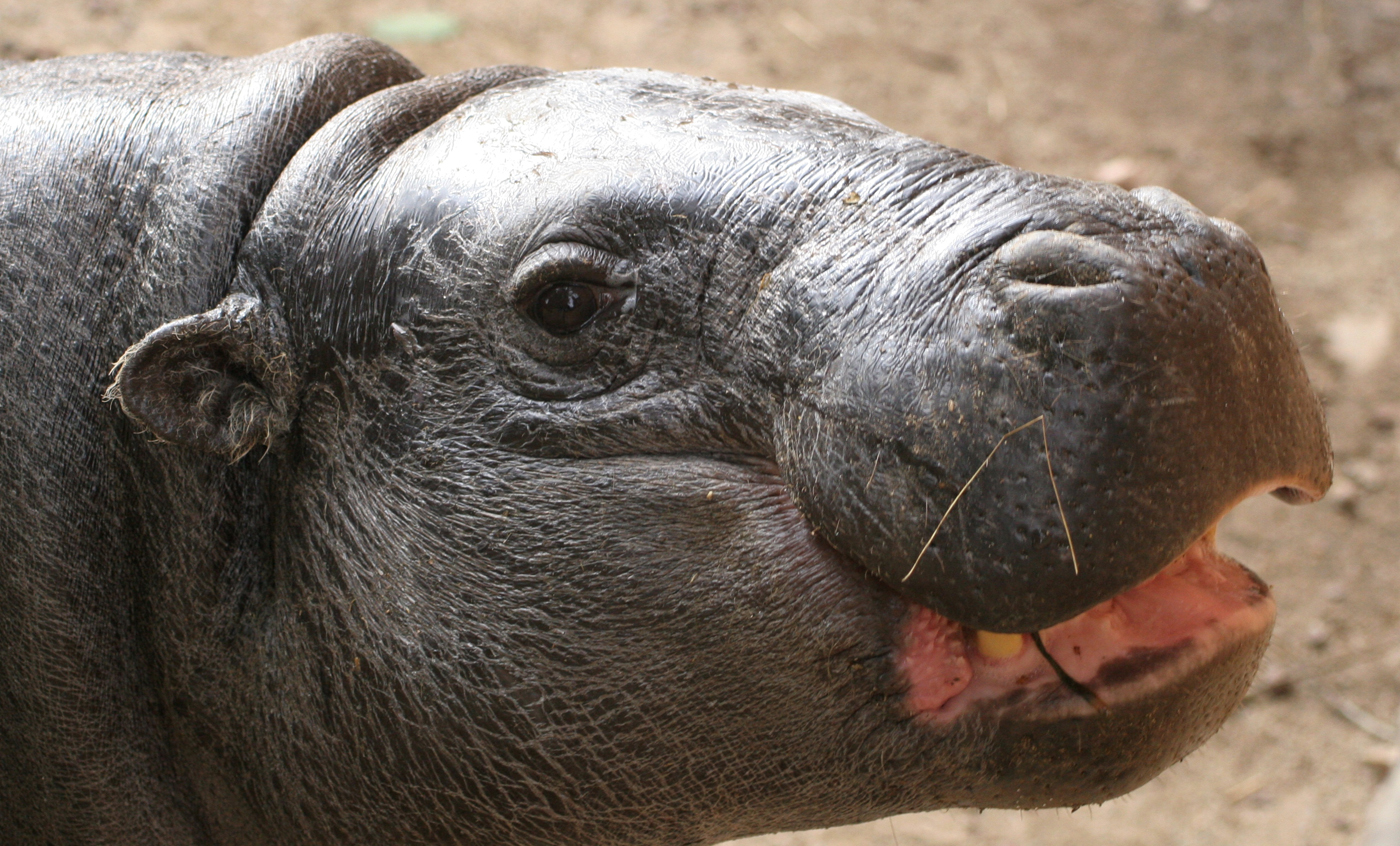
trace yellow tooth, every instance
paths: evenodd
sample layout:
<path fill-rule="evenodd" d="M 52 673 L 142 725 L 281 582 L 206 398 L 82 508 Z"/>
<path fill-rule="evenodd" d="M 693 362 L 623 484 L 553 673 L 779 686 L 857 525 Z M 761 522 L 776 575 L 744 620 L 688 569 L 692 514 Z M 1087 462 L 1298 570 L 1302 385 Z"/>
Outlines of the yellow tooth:
<path fill-rule="evenodd" d="M 1021 652 L 1024 644 L 1024 636 L 1020 634 L 1006 634 L 977 630 L 976 635 L 978 650 L 987 658 L 997 659 L 1013 657 Z"/>

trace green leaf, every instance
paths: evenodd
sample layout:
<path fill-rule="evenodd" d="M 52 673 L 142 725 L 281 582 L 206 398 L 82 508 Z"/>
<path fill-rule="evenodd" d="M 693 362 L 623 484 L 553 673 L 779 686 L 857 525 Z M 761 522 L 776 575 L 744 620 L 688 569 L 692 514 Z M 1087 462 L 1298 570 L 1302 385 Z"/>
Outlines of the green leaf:
<path fill-rule="evenodd" d="M 447 13 L 432 11 L 421 11 L 394 14 L 381 16 L 371 21 L 369 31 L 372 37 L 388 42 L 417 42 L 430 43 L 446 40 L 456 35 L 460 27 L 458 19 Z"/>

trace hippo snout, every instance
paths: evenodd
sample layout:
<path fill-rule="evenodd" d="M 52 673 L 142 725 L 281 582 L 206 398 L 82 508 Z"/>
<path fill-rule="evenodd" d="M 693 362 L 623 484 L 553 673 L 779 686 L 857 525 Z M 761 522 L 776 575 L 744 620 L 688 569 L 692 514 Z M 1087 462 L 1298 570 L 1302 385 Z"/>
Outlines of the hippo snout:
<path fill-rule="evenodd" d="M 905 596 L 970 627 L 1001 632 L 1030 632 L 1059 623 L 1153 576 L 1208 531 L 1239 499 L 1272 490 L 1288 501 L 1312 501 L 1330 485 L 1330 451 L 1322 415 L 1259 253 L 1238 228 L 1209 218 L 1163 188 L 1129 194 L 1102 190 L 1118 215 L 1115 225 L 1062 213 L 1056 227 L 1015 233 L 957 270 L 956 285 L 889 267 L 888 310 L 867 302 L 860 317 L 840 325 L 845 338 L 857 338 L 806 382 L 807 389 L 787 407 L 783 460 L 800 504 L 827 540 Z"/>

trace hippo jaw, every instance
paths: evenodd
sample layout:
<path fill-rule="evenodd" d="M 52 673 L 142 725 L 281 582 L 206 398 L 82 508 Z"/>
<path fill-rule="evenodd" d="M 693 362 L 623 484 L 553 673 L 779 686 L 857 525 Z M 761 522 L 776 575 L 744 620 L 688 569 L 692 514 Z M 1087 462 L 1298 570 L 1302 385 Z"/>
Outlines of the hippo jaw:
<path fill-rule="evenodd" d="M 989 656 L 985 636 L 953 623 L 930 609 L 912 604 L 904 621 L 896 660 L 907 687 L 902 706 L 915 722 L 938 734 L 968 730 L 968 725 L 992 728 L 1000 741 L 989 746 L 985 769 L 994 787 L 977 795 L 974 806 L 1031 809 L 1099 803 L 1135 789 L 1190 753 L 1215 733 L 1244 697 L 1268 643 L 1276 608 L 1266 586 L 1246 569 L 1215 551 L 1213 537 L 1203 537 L 1157 577 L 1038 635 L 1057 667 L 1041 656 L 1027 634 Z M 1096 753 L 1084 760 L 1072 754 L 1087 747 Z M 1152 725 L 1150 743 L 1137 733 Z M 1060 672 L 1075 680 L 1072 686 L 1056 676 Z"/>
<path fill-rule="evenodd" d="M 943 307 L 944 290 L 924 300 L 878 262 L 860 267 L 858 282 L 831 268 L 811 311 L 836 315 L 834 354 L 798 356 L 778 424 L 778 461 L 814 531 L 908 601 L 894 659 L 905 685 L 901 710 L 936 735 L 992 725 L 1001 737 L 988 756 L 997 799 L 980 792 L 973 804 L 1028 808 L 1101 801 L 1144 783 L 1212 735 L 1243 698 L 1268 642 L 1276 610 L 1266 584 L 1214 547 L 1217 523 L 1240 499 L 1267 491 L 1293 504 L 1315 501 L 1331 483 L 1330 453 L 1322 416 L 1256 250 L 1237 226 L 1207 217 L 1171 193 L 1153 187 L 1127 195 L 1102 192 L 1105 206 L 1124 208 L 1131 223 L 1061 219 L 1028 228 L 1014 210 L 1006 233 L 983 221 L 981 249 L 952 267 L 963 312 Z M 904 325 L 886 332 L 864 320 L 869 304 L 850 312 L 829 308 L 833 295 L 858 284 L 865 302 L 896 302 L 921 327 L 943 323 L 942 354 L 919 356 L 931 343 Z M 1118 735 L 1136 720 L 1154 726 L 1153 742 L 1135 747 Z M 1090 779 L 1079 761 L 1058 771 L 1068 749 L 1097 749 Z M 972 432 L 983 448 L 959 453 L 942 445 Z"/>

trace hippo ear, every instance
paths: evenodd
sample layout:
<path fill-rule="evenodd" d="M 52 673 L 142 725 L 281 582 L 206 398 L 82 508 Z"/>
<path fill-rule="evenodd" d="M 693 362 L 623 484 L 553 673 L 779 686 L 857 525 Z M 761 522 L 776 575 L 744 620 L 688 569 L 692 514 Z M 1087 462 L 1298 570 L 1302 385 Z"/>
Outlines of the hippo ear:
<path fill-rule="evenodd" d="M 234 293 L 210 311 L 176 320 L 155 329 L 127 350 L 113 367 L 115 378 L 105 398 L 118 401 L 124 413 L 162 440 L 192 447 L 236 461 L 258 446 L 269 447 L 288 429 L 298 381 L 290 363 L 288 335 L 280 316 L 257 298 Z"/>

